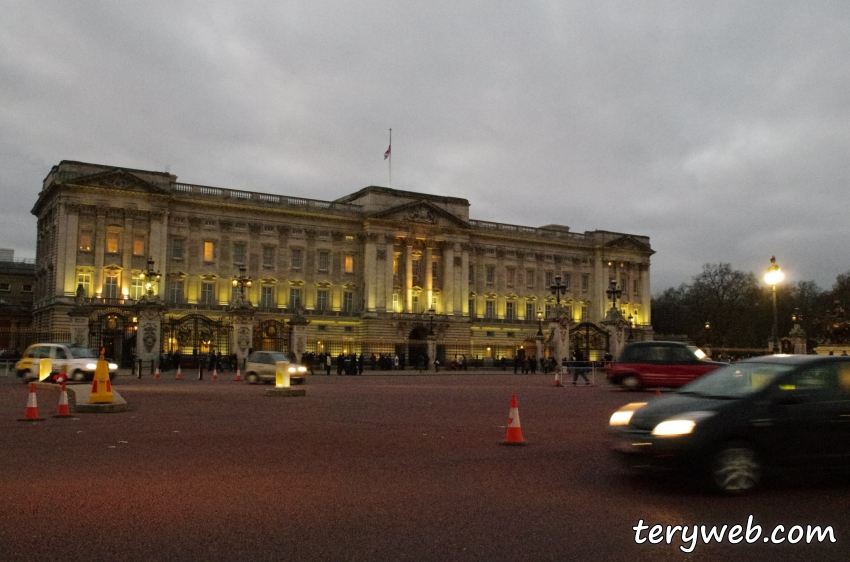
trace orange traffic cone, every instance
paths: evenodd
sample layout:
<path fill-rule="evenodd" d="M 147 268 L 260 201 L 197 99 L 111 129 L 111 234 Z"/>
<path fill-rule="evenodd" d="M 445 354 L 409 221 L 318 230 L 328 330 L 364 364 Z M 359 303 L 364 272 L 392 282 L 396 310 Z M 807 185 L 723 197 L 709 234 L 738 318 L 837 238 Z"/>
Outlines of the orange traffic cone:
<path fill-rule="evenodd" d="M 59 403 L 56 415 L 52 416 L 55 418 L 64 418 L 73 417 L 70 413 L 66 388 L 66 384 L 63 380 L 61 390 Z"/>
<path fill-rule="evenodd" d="M 562 380 L 562 375 L 560 370 L 556 369 L 555 373 L 555 377 L 554 386 L 557 387 L 563 387 Z"/>
<path fill-rule="evenodd" d="M 506 440 L 501 444 L 508 445 L 526 445 L 527 443 L 523 440 L 518 412 L 517 400 L 515 395 L 512 395 L 511 404 L 509 415 L 509 420 L 507 429 Z"/>
<path fill-rule="evenodd" d="M 237 366 L 236 373 L 235 381 L 238 382 L 242 380 L 241 376 L 241 372 L 239 366 Z"/>
<path fill-rule="evenodd" d="M 655 396 L 659 396 L 661 395 L 660 391 L 661 390 L 657 388 L 655 392 Z"/>
<path fill-rule="evenodd" d="M 159 380 L 160 376 L 160 370 L 158 364 L 155 369 L 154 379 L 157 380 Z"/>
<path fill-rule="evenodd" d="M 34 383 L 31 383 L 25 417 L 18 420 L 19 421 L 26 421 L 30 422 L 35 421 L 44 421 L 44 418 L 38 418 L 37 403 Z"/>
<path fill-rule="evenodd" d="M 181 370 L 180 366 L 178 366 L 175 378 L 177 380 L 182 380 L 181 371 Z"/>
<path fill-rule="evenodd" d="M 213 370 L 212 381 L 217 381 L 218 379 L 217 374 L 217 370 L 215 366 Z"/>

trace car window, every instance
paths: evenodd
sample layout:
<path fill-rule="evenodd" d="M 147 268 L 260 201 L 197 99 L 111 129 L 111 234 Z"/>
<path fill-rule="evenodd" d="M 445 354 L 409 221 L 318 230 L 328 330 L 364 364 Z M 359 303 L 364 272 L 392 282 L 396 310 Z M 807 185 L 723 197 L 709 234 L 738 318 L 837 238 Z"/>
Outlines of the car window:
<path fill-rule="evenodd" d="M 45 358 L 50 358 L 50 346 L 37 346 L 33 351 L 33 357 L 38 359 Z"/>
<path fill-rule="evenodd" d="M 57 348 L 54 348 L 55 352 L 54 354 L 56 359 L 67 359 L 67 355 L 64 349 L 60 347 L 56 347 Z"/>
<path fill-rule="evenodd" d="M 780 392 L 792 392 L 797 396 L 814 400 L 839 395 L 839 364 L 827 364 L 814 366 L 795 373 L 790 377 L 780 382 L 779 387 Z"/>
<path fill-rule="evenodd" d="M 671 347 L 666 351 L 670 362 L 677 363 L 686 363 L 693 362 L 695 358 L 691 352 L 687 348 L 683 347 Z"/>
<path fill-rule="evenodd" d="M 75 358 L 79 359 L 90 358 L 96 358 L 98 357 L 95 353 L 91 348 L 83 347 L 73 347 L 70 349 L 71 355 Z"/>

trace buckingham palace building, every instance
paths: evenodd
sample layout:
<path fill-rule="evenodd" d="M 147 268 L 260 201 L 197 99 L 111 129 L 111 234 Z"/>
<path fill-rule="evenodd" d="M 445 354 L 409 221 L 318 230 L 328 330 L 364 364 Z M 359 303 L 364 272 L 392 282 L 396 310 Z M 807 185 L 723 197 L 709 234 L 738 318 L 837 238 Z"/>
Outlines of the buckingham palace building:
<path fill-rule="evenodd" d="M 318 353 L 394 354 L 410 361 L 429 337 L 436 340 L 437 357 L 443 361 L 462 356 L 483 361 L 526 355 L 557 306 L 577 326 L 598 326 L 615 309 L 633 337 L 651 338 L 649 237 L 599 230 L 577 233 L 562 225 L 531 227 L 471 219 L 467 199 L 371 186 L 332 201 L 177 182 L 173 174 L 64 160 L 49 171 L 32 211 L 38 220 L 33 324 L 35 329 L 69 334 L 69 341 L 107 350 L 108 355 L 126 365 L 135 358 L 179 351 L 185 357 L 218 352 L 244 357 L 249 349 Z M 299 350 L 293 349 L 296 330 L 302 339 Z"/>

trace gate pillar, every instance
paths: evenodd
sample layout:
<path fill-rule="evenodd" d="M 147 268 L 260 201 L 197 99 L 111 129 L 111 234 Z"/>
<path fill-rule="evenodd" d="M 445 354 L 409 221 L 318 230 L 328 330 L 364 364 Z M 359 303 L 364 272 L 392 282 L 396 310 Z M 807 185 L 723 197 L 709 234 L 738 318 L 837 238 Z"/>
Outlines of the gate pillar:
<path fill-rule="evenodd" d="M 231 346 L 231 353 L 236 354 L 239 366 L 243 364 L 253 346 L 253 323 L 255 310 L 249 301 L 242 299 L 232 306 L 231 311 L 233 315 L 233 326 Z"/>
<path fill-rule="evenodd" d="M 310 321 L 305 318 L 302 313 L 302 309 L 297 308 L 294 316 L 289 320 L 291 340 L 290 344 L 291 356 L 291 361 L 297 364 L 301 364 L 301 359 L 306 352 L 306 329 Z"/>
<path fill-rule="evenodd" d="M 166 308 L 157 296 L 149 297 L 144 295 L 138 302 L 136 311 L 137 317 L 136 350 L 136 360 L 146 361 L 153 361 L 158 365 L 161 348 L 163 312 Z"/>
<path fill-rule="evenodd" d="M 807 348 L 806 333 L 797 322 L 793 328 L 789 333 L 792 349 L 794 354 L 807 354 Z"/>
<path fill-rule="evenodd" d="M 550 353 L 555 357 L 559 364 L 566 357 L 568 361 L 572 358 L 570 350 L 570 328 L 573 321 L 565 308 L 559 305 L 555 307 L 553 312 L 549 318 L 549 331 Z M 543 354 L 539 352 L 538 355 Z"/>
<path fill-rule="evenodd" d="M 605 318 L 601 323 L 609 334 L 609 351 L 614 359 L 618 359 L 625 345 L 625 329 L 628 323 L 620 311 L 613 307 L 609 309 Z"/>

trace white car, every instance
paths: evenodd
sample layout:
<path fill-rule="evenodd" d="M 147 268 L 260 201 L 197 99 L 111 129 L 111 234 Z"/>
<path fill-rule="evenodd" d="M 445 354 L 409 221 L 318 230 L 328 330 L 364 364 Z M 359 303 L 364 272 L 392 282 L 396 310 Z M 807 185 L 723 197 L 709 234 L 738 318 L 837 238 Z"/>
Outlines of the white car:
<path fill-rule="evenodd" d="M 259 382 L 274 382 L 276 377 L 276 363 L 279 361 L 290 361 L 289 357 L 283 352 L 267 351 L 255 351 L 247 357 L 245 368 L 245 380 L 252 384 Z M 290 363 L 289 371 L 291 384 L 303 384 L 307 372 L 307 368 L 301 365 Z"/>
<path fill-rule="evenodd" d="M 93 379 L 93 378 L 99 356 L 90 348 L 72 344 L 39 343 L 31 345 L 25 350 L 22 358 L 15 366 L 18 376 L 23 378 L 25 382 L 38 380 L 41 359 L 52 359 L 52 372 L 64 372 L 70 380 L 80 381 Z M 114 379 L 118 369 L 117 363 L 108 363 L 110 379 Z"/>

